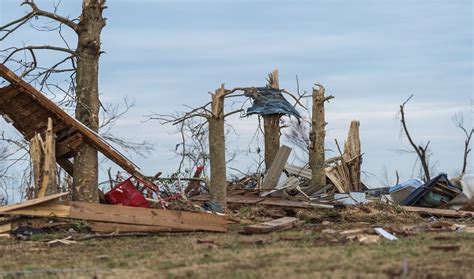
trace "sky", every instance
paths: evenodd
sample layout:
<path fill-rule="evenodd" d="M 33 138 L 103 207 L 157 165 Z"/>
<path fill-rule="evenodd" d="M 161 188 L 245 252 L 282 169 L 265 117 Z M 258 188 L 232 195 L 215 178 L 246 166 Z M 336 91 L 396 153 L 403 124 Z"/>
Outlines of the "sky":
<path fill-rule="evenodd" d="M 455 113 L 464 113 L 466 127 L 472 128 L 473 96 L 473 1 L 185 1 L 151 1 L 107 1 L 108 8 L 103 12 L 108 22 L 102 33 L 102 54 L 100 62 L 100 89 L 102 101 L 119 104 L 125 96 L 136 104 L 112 129 L 116 135 L 155 143 L 155 150 L 146 158 L 132 156 L 133 161 L 151 176 L 159 170 L 169 174 L 176 170 L 179 159 L 171 151 L 179 140 L 174 128 L 155 121 L 145 121 L 150 113 L 167 114 L 189 110 L 183 105 L 198 106 L 210 101 L 209 93 L 225 82 L 226 88 L 242 86 L 263 86 L 268 73 L 278 67 L 280 75 L 280 87 L 296 93 L 296 75 L 301 91 L 311 91 L 315 83 L 324 84 L 327 93 L 336 97 L 326 105 L 327 147 L 334 149 L 334 139 L 343 142 L 346 138 L 350 121 L 356 119 L 360 121 L 360 132 L 364 156 L 363 169 L 367 183 L 372 187 L 379 187 L 388 180 L 393 184 L 396 169 L 403 180 L 418 175 L 413 171 L 416 155 L 398 151 L 411 148 L 401 132 L 398 114 L 399 105 L 413 93 L 413 98 L 405 108 L 410 132 L 417 143 L 430 142 L 434 172 L 444 172 L 451 176 L 458 173 L 462 164 L 464 138 L 451 119 Z M 258 119 L 233 117 L 227 122 L 236 130 L 227 137 L 227 148 L 243 150 L 256 147 L 261 143 L 250 141 L 258 125 Z M 55 36 L 26 27 L 4 42 L 0 42 L 2 49 L 17 44 L 62 44 Z M 24 15 L 28 7 L 18 5 L 22 1 L 0 0 L 0 24 Z M 60 14 L 74 18 L 80 14 L 81 0 L 62 2 L 58 10 Z M 247 156 L 242 155 L 230 164 L 235 168 L 244 169 L 249 165 Z M 54 1 L 35 1 L 43 9 L 52 9 Z M 1 121 L 0 129 L 10 134 L 15 133 L 8 123 Z M 41 59 L 45 63 L 53 62 L 56 57 L 44 53 Z M 74 45 L 76 40 L 70 33 L 65 36 Z M 468 171 L 473 172 L 472 157 Z M 334 156 L 334 152 L 328 152 L 327 157 Z"/>

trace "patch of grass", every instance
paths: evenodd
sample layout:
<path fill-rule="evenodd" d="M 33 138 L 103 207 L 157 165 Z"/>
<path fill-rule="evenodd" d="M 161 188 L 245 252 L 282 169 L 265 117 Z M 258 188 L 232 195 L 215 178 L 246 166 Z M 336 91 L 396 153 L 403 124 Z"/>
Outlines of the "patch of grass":
<path fill-rule="evenodd" d="M 295 277 L 310 278 L 352 278 L 356 277 L 367 278 L 400 277 L 404 272 L 408 272 L 408 277 L 467 278 L 474 275 L 471 270 L 474 265 L 474 242 L 469 234 L 449 233 L 421 233 L 415 236 L 400 237 L 399 241 L 382 241 L 376 244 L 367 245 L 341 239 L 337 234 L 329 232 L 324 233 L 315 228 L 320 226 L 336 229 L 346 224 L 333 223 L 327 226 L 317 225 L 264 235 L 239 235 L 237 227 L 227 234 L 198 233 L 184 234 L 168 234 L 142 238 L 127 237 L 114 239 L 96 239 L 71 245 L 57 246 L 49 249 L 44 242 L 33 242 L 1 241 L 0 246 L 0 277 L 8 275 L 8 271 L 29 271 L 33 278 L 41 271 L 52 270 L 45 278 L 57 277 L 66 278 L 91 278 L 95 273 L 80 270 L 104 270 L 98 274 L 99 278 L 154 278 L 158 277 L 181 278 L 270 278 L 291 278 Z M 461 246 L 459 252 L 430 251 L 429 245 L 452 244 Z M 70 269 L 79 270 L 63 274 L 55 270 Z M 203 244 L 197 242 L 198 239 L 215 242 Z M 447 237 L 434 239 L 438 236 Z"/>

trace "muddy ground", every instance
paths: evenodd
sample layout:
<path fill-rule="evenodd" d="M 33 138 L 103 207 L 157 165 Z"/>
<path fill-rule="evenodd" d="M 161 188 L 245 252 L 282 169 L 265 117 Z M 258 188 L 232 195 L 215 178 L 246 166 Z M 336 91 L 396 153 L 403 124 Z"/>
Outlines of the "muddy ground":
<path fill-rule="evenodd" d="M 474 278 L 474 234 L 446 229 L 445 224 L 473 224 L 473 219 L 423 219 L 416 215 L 403 212 L 396 208 L 387 208 L 375 206 L 361 206 L 347 210 L 298 211 L 293 213 L 307 223 L 291 230 L 263 235 L 239 235 L 242 224 L 231 225 L 230 232 L 224 234 L 208 233 L 165 234 L 142 237 L 135 236 L 91 239 L 68 245 L 48 246 L 47 241 L 69 235 L 65 232 L 32 236 L 28 240 L 0 239 L 0 275 L 4 278 Z M 371 244 L 366 244 L 341 236 L 340 231 L 356 228 L 370 228 L 375 226 L 400 230 L 397 241 L 382 240 Z M 253 216 L 252 221 L 278 217 L 283 211 L 254 208 L 242 208 L 236 215 L 242 218 L 249 215 Z M 431 228 L 426 231 L 403 230 L 412 226 Z M 440 246 L 449 247 L 435 249 Z"/>

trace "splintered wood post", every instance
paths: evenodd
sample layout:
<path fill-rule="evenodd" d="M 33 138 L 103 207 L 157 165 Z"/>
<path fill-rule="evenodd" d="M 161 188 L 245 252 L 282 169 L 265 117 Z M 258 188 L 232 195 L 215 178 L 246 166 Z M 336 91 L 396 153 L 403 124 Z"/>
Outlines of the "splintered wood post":
<path fill-rule="evenodd" d="M 326 185 L 325 160 L 325 128 L 327 124 L 325 120 L 325 112 L 324 103 L 334 97 L 332 96 L 325 97 L 325 88 L 319 84 L 317 87 L 313 88 L 312 101 L 312 124 L 309 137 L 310 141 L 310 154 L 309 162 L 312 173 L 311 186 L 305 192 L 310 195 Z"/>
<path fill-rule="evenodd" d="M 32 162 L 33 180 L 33 187 L 29 193 L 28 198 L 29 199 L 38 197 L 38 193 L 41 186 L 42 174 L 42 168 L 41 170 L 43 156 L 42 147 L 39 139 L 40 135 L 36 134 L 30 141 L 30 157 Z"/>
<path fill-rule="evenodd" d="M 53 122 L 51 118 L 48 118 L 48 123 L 46 133 L 45 135 L 44 150 L 43 174 L 43 178 L 41 184 L 39 192 L 38 197 L 44 197 L 45 195 L 49 195 L 57 193 L 58 191 L 56 183 L 56 167 L 55 144 L 55 136 L 53 132 Z"/>
<path fill-rule="evenodd" d="M 211 110 L 212 114 L 208 117 L 209 131 L 210 170 L 210 191 L 213 200 L 219 202 L 225 209 L 226 205 L 226 199 L 227 195 L 226 190 L 226 170 L 225 147 L 224 118 L 224 99 L 225 93 L 224 84 L 222 84 L 220 88 L 216 90 L 214 94 L 211 94 L 212 98 Z"/>
<path fill-rule="evenodd" d="M 361 179 L 360 181 L 362 160 L 361 153 L 361 144 L 359 135 L 359 131 L 360 121 L 353 120 L 350 125 L 348 136 L 344 148 L 344 152 L 342 156 L 344 162 L 346 162 L 348 166 L 350 182 L 349 186 L 351 191 L 361 191 Z"/>
<path fill-rule="evenodd" d="M 280 122 L 281 114 L 270 114 L 268 115 L 263 115 L 264 129 L 264 139 L 265 165 L 267 170 L 270 168 L 273 161 L 280 146 Z M 268 85 L 275 90 L 279 90 L 279 80 L 278 69 L 275 69 L 269 76 L 268 81 Z"/>

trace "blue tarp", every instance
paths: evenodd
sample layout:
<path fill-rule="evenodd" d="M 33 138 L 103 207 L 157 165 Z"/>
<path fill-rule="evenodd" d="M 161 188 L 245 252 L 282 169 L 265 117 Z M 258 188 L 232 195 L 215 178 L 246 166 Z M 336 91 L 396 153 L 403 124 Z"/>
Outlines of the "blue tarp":
<path fill-rule="evenodd" d="M 299 113 L 283 96 L 281 90 L 276 90 L 270 87 L 257 87 L 256 90 L 250 90 L 245 92 L 245 96 L 253 99 L 253 105 L 247 109 L 247 115 L 257 114 L 262 115 L 281 114 L 293 116 L 299 118 L 301 117 Z"/>

